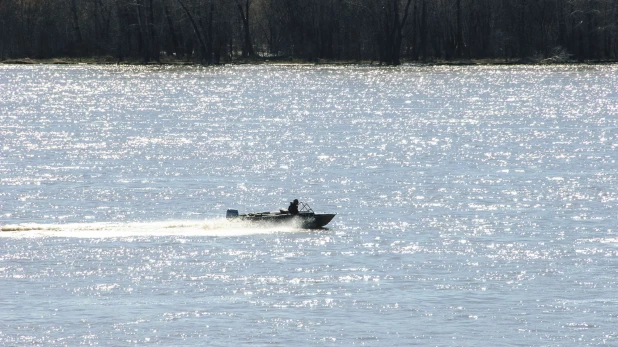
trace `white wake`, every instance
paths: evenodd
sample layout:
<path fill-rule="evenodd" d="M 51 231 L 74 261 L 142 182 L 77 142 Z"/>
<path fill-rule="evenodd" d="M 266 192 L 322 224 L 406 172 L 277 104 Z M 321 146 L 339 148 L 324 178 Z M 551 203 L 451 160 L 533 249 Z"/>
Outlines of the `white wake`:
<path fill-rule="evenodd" d="M 182 220 L 155 222 L 103 222 L 83 223 L 49 224 L 25 223 L 0 226 L 0 237 L 65 237 L 88 238 L 113 238 L 143 236 L 213 236 L 224 237 L 302 231 L 297 224 L 261 224 L 239 221 L 231 221 L 224 218 L 197 220 Z"/>

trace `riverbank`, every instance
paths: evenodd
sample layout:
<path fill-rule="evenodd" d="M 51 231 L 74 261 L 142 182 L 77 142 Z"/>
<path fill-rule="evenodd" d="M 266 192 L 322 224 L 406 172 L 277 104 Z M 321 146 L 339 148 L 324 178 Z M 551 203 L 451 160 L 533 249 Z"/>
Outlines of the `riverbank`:
<path fill-rule="evenodd" d="M 75 65 L 79 64 L 98 65 L 182 65 L 191 66 L 206 65 L 195 61 L 170 58 L 163 58 L 158 61 L 146 62 L 135 60 L 122 60 L 109 56 L 101 57 L 75 58 L 59 58 L 43 59 L 21 58 L 0 60 L 0 64 L 28 65 L 32 64 L 51 65 Z M 552 65 L 556 64 L 577 65 L 597 65 L 616 64 L 618 61 L 581 61 L 565 59 L 548 58 L 544 59 L 527 58 L 525 59 L 514 59 L 510 60 L 500 59 L 467 59 L 452 60 L 412 61 L 403 61 L 401 65 L 408 65 L 447 66 L 451 65 L 455 66 L 476 65 Z M 324 60 L 312 61 L 288 58 L 253 58 L 249 59 L 237 59 L 227 62 L 213 65 L 280 64 L 317 65 L 321 64 L 328 65 L 373 65 L 378 66 L 382 65 L 378 61 L 330 60 Z"/>

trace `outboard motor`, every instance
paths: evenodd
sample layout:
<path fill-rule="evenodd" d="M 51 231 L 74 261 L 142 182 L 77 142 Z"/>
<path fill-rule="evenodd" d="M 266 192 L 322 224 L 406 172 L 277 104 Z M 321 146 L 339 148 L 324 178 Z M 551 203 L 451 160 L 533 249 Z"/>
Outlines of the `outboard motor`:
<path fill-rule="evenodd" d="M 238 210 L 230 209 L 228 209 L 226 213 L 226 218 L 230 219 L 231 218 L 235 218 L 239 216 Z"/>

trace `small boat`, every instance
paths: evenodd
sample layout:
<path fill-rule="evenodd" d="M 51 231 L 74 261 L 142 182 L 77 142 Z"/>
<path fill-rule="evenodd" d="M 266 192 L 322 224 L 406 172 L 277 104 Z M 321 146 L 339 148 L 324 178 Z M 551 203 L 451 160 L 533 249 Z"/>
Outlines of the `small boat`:
<path fill-rule="evenodd" d="M 307 229 L 318 229 L 323 227 L 329 223 L 334 218 L 336 214 L 321 214 L 315 213 L 307 203 L 299 202 L 299 214 L 292 214 L 286 209 L 280 209 L 279 211 L 271 212 L 260 212 L 243 214 L 239 214 L 238 210 L 232 209 L 227 209 L 226 218 L 230 220 L 248 221 L 249 222 L 263 223 L 267 225 L 276 224 L 289 223 L 293 225 L 297 225 L 302 228 Z"/>

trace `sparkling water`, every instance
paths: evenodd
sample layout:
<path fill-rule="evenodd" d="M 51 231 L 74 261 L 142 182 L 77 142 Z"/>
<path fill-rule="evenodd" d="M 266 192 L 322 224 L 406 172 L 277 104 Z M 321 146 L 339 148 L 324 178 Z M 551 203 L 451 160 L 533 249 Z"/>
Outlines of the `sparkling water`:
<path fill-rule="evenodd" d="M 0 66 L 0 345 L 156 344 L 167 345 L 428 345 L 449 346 L 614 345 L 618 343 L 618 134 L 618 66 L 495 66 L 437 67 L 307 66 L 139 67 L 77 66 Z M 303 230 L 290 225 L 260 227 L 228 222 L 224 217 L 227 207 L 250 213 L 283 209 L 295 198 L 309 203 L 317 212 L 338 213 L 326 230 Z"/>

